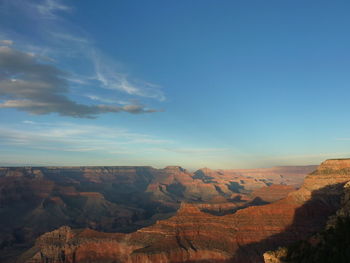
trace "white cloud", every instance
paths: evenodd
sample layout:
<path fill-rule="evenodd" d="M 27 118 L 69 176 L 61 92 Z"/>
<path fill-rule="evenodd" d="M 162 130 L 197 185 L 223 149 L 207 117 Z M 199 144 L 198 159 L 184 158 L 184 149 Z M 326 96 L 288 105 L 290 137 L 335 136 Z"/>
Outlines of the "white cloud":
<path fill-rule="evenodd" d="M 55 12 L 64 11 L 66 12 L 71 10 L 71 8 L 67 6 L 62 4 L 60 1 L 56 0 L 46 0 L 41 3 L 36 5 L 38 12 L 46 18 L 52 19 L 57 17 Z"/>
<path fill-rule="evenodd" d="M 11 40 L 0 40 L 0 44 L 9 45 L 7 46 L 13 45 L 14 42 Z"/>
<path fill-rule="evenodd" d="M 30 124 L 31 125 L 35 124 L 35 122 L 30 120 L 25 120 L 21 122 L 25 124 Z"/>
<path fill-rule="evenodd" d="M 68 97 L 69 89 L 69 84 L 65 78 L 68 74 L 62 71 L 53 65 L 41 63 L 36 56 L 13 49 L 9 47 L 0 47 L 0 71 L 4 77 L 0 81 L 0 99 L 5 100 L 0 104 L 0 108 L 12 108 L 38 115 L 53 113 L 57 113 L 63 116 L 68 116 L 80 118 L 93 118 L 100 114 L 111 112 L 111 113 L 126 112 L 135 114 L 156 112 L 156 110 L 150 109 L 140 104 L 114 105 L 88 105 L 75 102 Z"/>
<path fill-rule="evenodd" d="M 63 41 L 76 42 L 82 44 L 86 44 L 90 45 L 91 44 L 91 40 L 88 39 L 83 37 L 73 35 L 66 33 L 54 32 L 50 32 L 52 36 L 52 37 L 63 40 Z"/>
<path fill-rule="evenodd" d="M 25 125 L 31 124 L 25 128 L 20 125 L 0 128 L 0 142 L 2 145 L 17 146 L 24 148 L 59 151 L 64 151 L 85 152 L 89 151 L 107 153 L 111 153 L 120 151 L 127 152 L 133 152 L 143 150 L 151 145 L 167 144 L 171 144 L 171 141 L 157 138 L 146 134 L 136 133 L 131 132 L 125 129 L 119 129 L 106 126 L 86 125 L 79 125 L 71 123 L 39 123 L 26 120 L 22 123 Z"/>
<path fill-rule="evenodd" d="M 56 26 L 55 29 L 49 28 L 48 33 L 50 35 L 50 39 L 60 46 L 63 46 L 64 50 L 67 45 L 69 48 L 69 53 L 64 52 L 60 55 L 68 54 L 70 56 L 74 56 L 79 57 L 84 56 L 92 65 L 94 69 L 93 75 L 84 79 L 87 81 L 93 79 L 98 81 L 101 88 L 118 91 L 131 96 L 135 96 L 143 98 L 149 98 L 161 101 L 165 101 L 165 96 L 160 85 L 136 79 L 123 71 L 121 65 L 112 59 L 112 58 L 95 47 L 94 41 L 82 30 L 77 30 L 77 32 L 71 32 L 66 28 L 61 28 Z M 72 27 L 76 26 L 70 25 Z"/>
<path fill-rule="evenodd" d="M 167 152 L 172 152 L 180 154 L 192 154 L 203 155 L 215 153 L 224 152 L 228 152 L 229 150 L 230 149 L 222 148 L 197 148 L 179 147 L 163 147 L 159 148 L 155 148 L 155 150 Z"/>
<path fill-rule="evenodd" d="M 166 165 L 175 160 L 180 160 L 188 162 L 199 159 L 203 162 L 204 158 L 209 162 L 221 158 L 219 153 L 226 153 L 230 150 L 222 148 L 196 147 L 189 145 L 185 148 L 179 144 L 179 142 L 142 133 L 133 132 L 129 130 L 105 125 L 102 126 L 70 123 L 56 123 L 34 122 L 26 120 L 20 124 L 4 127 L 0 127 L 0 145 L 7 150 L 9 147 L 19 148 L 22 153 L 25 150 L 36 150 L 48 152 L 47 157 L 60 153 L 69 152 L 79 152 L 83 153 L 100 154 L 112 158 L 117 156 L 122 158 L 130 164 L 131 159 L 136 166 L 135 160 L 144 160 L 149 158 L 153 160 L 150 164 L 155 164 L 160 162 Z M 82 154 L 79 161 L 84 163 L 85 158 Z"/>
<path fill-rule="evenodd" d="M 93 49 L 90 53 L 91 59 L 93 63 L 95 71 L 95 79 L 99 81 L 103 88 L 120 91 L 129 95 L 131 95 L 155 99 L 161 101 L 165 101 L 165 96 L 162 91 L 160 86 L 150 83 L 142 81 L 131 80 L 127 75 L 119 72 L 118 67 L 114 62 L 106 58 L 105 56 Z"/>
<path fill-rule="evenodd" d="M 95 45 L 92 39 L 83 29 L 64 18 L 60 13 L 74 11 L 71 7 L 58 0 L 41 0 L 37 1 L 27 0 L 6 0 L 0 4 L 0 8 L 13 12 L 12 16 L 18 16 L 22 19 L 27 19 L 27 24 L 34 25 L 30 30 L 32 34 L 25 39 L 21 33 L 20 37 L 16 32 L 8 33 L 12 31 L 9 29 L 5 37 L 16 41 L 16 49 L 24 53 L 37 59 L 37 61 L 58 65 L 65 71 L 71 73 L 60 76 L 61 81 L 65 82 L 66 90 L 73 91 L 78 96 L 85 93 L 90 89 L 94 89 L 94 93 L 107 93 L 122 99 L 116 101 L 130 101 L 134 99 L 142 100 L 149 99 L 164 101 L 165 97 L 161 86 L 137 79 L 131 74 L 126 74 L 123 66 L 121 66 L 109 56 L 98 49 Z M 45 114 L 51 112 L 59 112 L 56 105 L 48 112 L 40 110 L 44 107 L 44 101 L 37 102 L 28 101 L 26 97 L 21 100 L 16 100 L 13 99 L 1 104 L 1 108 L 9 108 L 13 107 L 36 114 Z M 120 106 L 117 102 L 117 106 L 111 108 L 111 105 L 94 108 L 93 111 L 102 112 L 118 112 L 131 110 L 132 113 L 151 112 L 156 111 L 143 106 L 141 102 L 136 105 L 126 105 Z M 36 37 L 40 37 L 40 46 L 31 43 Z M 3 40 L 1 43 L 9 45 L 11 40 Z M 71 67 L 72 64 L 80 64 L 80 67 Z M 67 114 L 65 113 L 60 115 L 72 115 L 72 112 Z M 85 108 L 84 111 L 91 111 L 91 109 Z M 74 114 L 77 118 L 79 114 Z"/>
<path fill-rule="evenodd" d="M 99 95 L 86 94 L 85 96 L 91 100 L 96 101 L 97 101 L 105 103 L 111 103 L 125 105 L 129 104 L 129 102 L 120 100 L 118 100 L 107 97 L 97 96 Z"/>

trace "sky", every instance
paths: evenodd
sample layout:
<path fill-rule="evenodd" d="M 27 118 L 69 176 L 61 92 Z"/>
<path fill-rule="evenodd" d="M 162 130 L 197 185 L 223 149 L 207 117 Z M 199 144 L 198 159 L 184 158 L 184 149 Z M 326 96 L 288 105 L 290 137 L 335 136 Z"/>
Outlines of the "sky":
<path fill-rule="evenodd" d="M 317 164 L 326 159 L 350 157 L 350 51 L 350 2 L 337 0 L 264 0 L 188 0 L 171 1 L 111 0 L 0 0 L 0 165 L 149 165 L 155 167 L 178 165 L 190 169 L 205 167 L 218 169 L 268 167 L 278 165 L 298 165 Z"/>

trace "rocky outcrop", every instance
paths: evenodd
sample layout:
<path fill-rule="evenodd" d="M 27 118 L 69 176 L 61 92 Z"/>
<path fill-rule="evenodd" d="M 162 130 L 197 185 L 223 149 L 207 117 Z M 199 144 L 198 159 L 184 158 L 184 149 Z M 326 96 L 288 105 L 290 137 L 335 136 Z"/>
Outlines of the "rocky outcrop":
<path fill-rule="evenodd" d="M 345 171 L 346 171 L 350 169 L 350 159 L 331 159 L 324 161 L 318 168 L 317 170 L 324 173 L 328 171 L 341 171 L 345 169 Z"/>
<path fill-rule="evenodd" d="M 285 198 L 271 204 L 260 206 L 252 206 L 233 213 L 221 216 L 217 216 L 201 211 L 199 205 L 195 203 L 183 203 L 175 215 L 167 219 L 157 221 L 154 225 L 140 229 L 130 234 L 109 234 L 88 230 L 77 232 L 73 238 L 63 242 L 40 241 L 45 235 L 38 239 L 37 243 L 27 254 L 26 262 L 37 263 L 42 262 L 59 263 L 57 251 L 64 256 L 66 262 L 127 262 L 131 263 L 142 262 L 219 262 L 254 263 L 263 262 L 263 252 L 301 239 L 305 239 L 324 227 L 328 217 L 333 214 L 340 206 L 340 198 L 343 192 L 343 185 L 350 180 L 350 173 L 344 172 L 347 167 L 342 165 L 337 169 L 333 168 L 331 173 L 323 168 L 323 163 L 317 171 L 307 176 L 303 185 L 299 190 L 292 192 Z M 173 176 L 174 180 L 180 180 L 183 172 L 178 170 L 178 174 Z M 32 250 L 32 257 L 28 256 Z M 325 163 L 329 166 L 329 160 Z M 271 254 L 269 260 L 273 260 Z"/>
<path fill-rule="evenodd" d="M 350 182 L 348 182 L 344 185 L 341 205 L 334 215 L 330 216 L 323 230 L 311 236 L 304 240 L 301 240 L 291 245 L 277 249 L 277 250 L 265 252 L 263 256 L 265 263 L 305 263 L 309 262 L 326 263 L 338 262 L 341 263 L 350 262 L 350 255 L 348 252 L 350 248 L 350 242 L 349 238 L 350 234 Z M 322 174 L 326 176 L 332 177 L 332 180 L 343 177 L 346 181 L 346 175 L 349 174 L 350 160 L 347 159 L 343 160 L 326 160 L 313 175 Z"/>
<path fill-rule="evenodd" d="M 264 261 L 266 263 L 287 263 L 282 259 L 285 258 L 287 256 L 288 252 L 287 248 L 279 248 L 278 250 L 274 251 L 265 252 L 263 255 Z"/>
<path fill-rule="evenodd" d="M 18 259 L 19 262 L 69 262 L 109 262 L 108 259 L 122 258 L 123 254 L 130 252 L 130 248 L 125 247 L 120 241 L 120 234 L 103 233 L 88 229 L 80 230 L 72 230 L 70 227 L 64 226 L 56 230 L 45 234 L 38 238 L 35 245 L 35 248 L 29 250 Z"/>

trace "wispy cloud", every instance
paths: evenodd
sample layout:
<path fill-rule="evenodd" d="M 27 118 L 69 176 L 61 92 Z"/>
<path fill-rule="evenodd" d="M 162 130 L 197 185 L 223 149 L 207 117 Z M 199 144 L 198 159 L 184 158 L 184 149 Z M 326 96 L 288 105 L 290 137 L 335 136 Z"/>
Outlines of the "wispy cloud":
<path fill-rule="evenodd" d="M 157 111 L 137 104 L 117 105 L 87 105 L 78 103 L 68 98 L 69 86 L 65 76 L 68 74 L 49 64 L 42 63 L 32 54 L 25 53 L 6 46 L 0 46 L 0 71 L 2 75 L 0 82 L 0 98 L 6 100 L 0 103 L 0 108 L 13 108 L 38 115 L 42 114 L 57 113 L 64 116 L 92 118 L 99 114 L 111 112 L 115 113 L 122 112 L 126 112 L 135 114 L 142 113 L 149 113 Z"/>
<path fill-rule="evenodd" d="M 70 7 L 63 4 L 60 1 L 56 0 L 46 0 L 41 3 L 37 4 L 36 7 L 39 13 L 46 18 L 52 19 L 57 18 L 57 17 L 56 13 L 62 11 L 66 12 L 71 10 L 71 8 Z"/>
<path fill-rule="evenodd" d="M 0 40 L 0 45 L 6 45 L 0 48 L 0 76 L 5 76 L 1 81 L 0 99 L 6 100 L 0 104 L 0 108 L 14 108 L 34 114 L 58 113 L 59 115 L 77 117 L 95 117 L 100 114 L 109 112 L 148 113 L 158 112 L 157 110 L 144 106 L 142 102 L 125 103 L 125 101 L 137 101 L 145 99 L 152 99 L 164 102 L 165 98 L 161 86 L 140 80 L 124 72 L 117 62 L 96 47 L 93 40 L 84 30 L 65 19 L 62 13 L 73 12 L 73 8 L 58 0 L 27 1 L 21 0 L 5 0 L 0 5 L 5 10 L 11 10 L 12 14 L 31 20 L 27 23 L 33 25 L 38 37 L 42 40 L 40 46 L 31 43 L 31 37 L 24 39 L 11 30 L 7 30 L 6 39 Z M 85 104 L 78 101 L 84 99 L 81 90 L 92 91 L 96 94 L 103 93 L 118 99 L 101 101 L 102 95 L 90 96 L 91 104 Z M 77 63 L 84 66 L 77 68 L 68 66 Z M 68 97 L 75 91 L 75 101 Z M 13 41 L 8 39 L 14 39 L 16 44 L 12 48 Z M 11 74 L 5 73 L 11 68 Z M 96 105 L 97 101 L 104 104 Z"/>
<path fill-rule="evenodd" d="M 26 149 L 46 151 L 48 157 L 54 154 L 68 152 L 76 152 L 98 154 L 103 154 L 106 158 L 116 156 L 123 156 L 123 158 L 142 160 L 153 157 L 157 160 L 165 164 L 171 161 L 175 158 L 188 160 L 189 153 L 195 158 L 200 158 L 204 157 L 210 160 L 219 158 L 220 154 L 230 150 L 222 148 L 200 147 L 196 147 L 192 145 L 188 145 L 184 146 L 176 140 L 166 138 L 162 138 L 144 133 L 135 132 L 122 128 L 117 128 L 106 125 L 92 125 L 82 124 L 78 125 L 70 122 L 58 122 L 53 123 L 47 122 L 39 122 L 30 120 L 26 120 L 21 123 L 4 127 L 0 127 L 0 142 L 1 148 L 6 149 L 19 147 L 22 151 Z"/>
<path fill-rule="evenodd" d="M 8 40 L 4 39 L 6 40 L 0 40 L 0 44 L 7 45 L 8 46 L 13 45 L 14 42 L 12 40 Z"/>
<path fill-rule="evenodd" d="M 105 97 L 97 95 L 89 94 L 84 95 L 91 100 L 96 101 L 102 102 L 105 103 L 115 103 L 124 105 L 129 104 L 129 102 L 115 99 L 109 97 Z"/>
<path fill-rule="evenodd" d="M 228 152 L 229 150 L 230 149 L 222 148 L 199 148 L 179 147 L 160 147 L 158 148 L 154 148 L 154 150 L 167 152 L 171 152 L 181 154 L 191 154 L 204 155 L 216 153 Z"/>
<path fill-rule="evenodd" d="M 319 152 L 319 153 L 295 154 L 281 154 L 277 156 L 268 156 L 270 157 L 262 156 L 251 156 L 250 159 L 257 159 L 261 161 L 262 161 L 262 165 L 301 165 L 318 164 L 323 161 L 327 159 L 340 158 L 347 158 L 350 156 L 350 152 Z"/>
<path fill-rule="evenodd" d="M 22 120 L 22 123 L 27 124 L 35 124 L 35 122 L 33 121 L 28 120 L 24 120 L 23 122 Z"/>
<path fill-rule="evenodd" d="M 133 95 L 141 97 L 156 99 L 160 101 L 164 101 L 165 97 L 162 91 L 160 86 L 150 83 L 142 81 L 132 80 L 125 74 L 121 73 L 116 70 L 117 66 L 95 50 L 90 53 L 94 66 L 95 72 L 95 79 L 100 82 L 103 88 L 120 91 L 129 95 Z"/>
<path fill-rule="evenodd" d="M 106 126 L 86 125 L 78 125 L 71 123 L 40 123 L 27 120 L 20 124 L 13 126 L 0 128 L 0 142 L 2 145 L 17 146 L 24 148 L 59 151 L 89 152 L 101 152 L 106 153 L 125 152 L 134 153 L 150 146 L 168 144 L 173 143 L 168 140 L 161 139 L 145 134 L 131 132 L 125 129 L 120 129 Z"/>
<path fill-rule="evenodd" d="M 50 32 L 51 36 L 54 38 L 59 39 L 65 41 L 74 42 L 84 44 L 91 44 L 91 40 L 88 39 L 81 36 L 77 36 L 66 33 L 58 32 Z"/>

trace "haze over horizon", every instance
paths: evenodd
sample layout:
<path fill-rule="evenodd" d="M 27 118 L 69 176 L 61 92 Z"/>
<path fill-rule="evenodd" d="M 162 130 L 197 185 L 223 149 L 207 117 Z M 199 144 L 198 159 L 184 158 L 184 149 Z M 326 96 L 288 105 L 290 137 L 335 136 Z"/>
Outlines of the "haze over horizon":
<path fill-rule="evenodd" d="M 328 158 L 350 157 L 350 125 L 347 121 L 350 78 L 349 30 L 350 26 L 349 1 L 256 1 L 131 1 L 100 1 L 18 0 L 0 0 L 0 165 L 130 165 L 159 167 L 178 165 L 190 169 L 205 167 L 225 169 L 317 164 Z"/>

